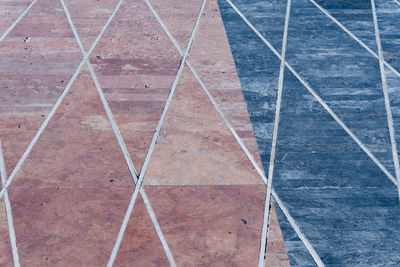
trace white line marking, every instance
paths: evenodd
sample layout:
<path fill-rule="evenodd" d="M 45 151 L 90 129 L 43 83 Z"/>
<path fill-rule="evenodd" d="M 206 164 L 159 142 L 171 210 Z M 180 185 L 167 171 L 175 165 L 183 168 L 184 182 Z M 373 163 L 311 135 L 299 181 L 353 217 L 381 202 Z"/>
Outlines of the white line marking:
<path fill-rule="evenodd" d="M 59 106 L 75 80 L 79 74 L 87 59 L 87 58 L 83 58 L 69 82 L 50 112 L 34 137 L 31 141 L 24 153 L 21 157 L 7 181 L 0 192 L 0 199 L 2 198 L 26 159 L 30 153 L 32 149 L 36 143 Z M 123 0 L 120 0 L 107 22 L 104 26 L 96 39 L 92 45 L 87 55 L 87 57 L 91 54 L 100 39 L 113 18 L 118 10 Z"/>
<path fill-rule="evenodd" d="M 13 221 L 12 214 L 11 206 L 8 194 L 8 192 L 6 192 L 4 198 L 5 205 L 6 211 L 7 222 L 9 231 L 9 235 L 12 251 L 14 266 L 19 267 L 20 265 L 18 251 L 16 242 L 16 238 Z M 4 159 L 4 157 L 1 140 L 0 141 L 0 170 L 1 180 L 3 187 L 6 182 L 6 177 L 7 177 Z"/>
<path fill-rule="evenodd" d="M 272 185 L 274 170 L 274 166 L 276 153 L 276 149 L 278 134 L 278 130 L 280 117 L 280 113 L 282 98 L 283 85 L 285 66 L 285 59 L 287 40 L 289 20 L 290 16 L 291 0 L 287 0 L 287 5 L 285 19 L 284 30 L 282 44 L 282 55 L 281 59 L 279 75 L 278 84 L 278 91 L 276 103 L 274 123 L 273 130 L 273 137 L 271 146 L 269 167 L 268 172 L 268 179 L 266 197 L 264 210 L 264 214 L 263 223 L 258 266 L 260 267 L 264 267 L 265 265 L 267 242 L 270 218 L 271 198 Z"/>
<path fill-rule="evenodd" d="M 390 137 L 392 152 L 395 170 L 397 181 L 399 200 L 400 202 L 400 171 L 398 155 L 397 150 L 397 146 L 395 138 L 395 134 L 394 129 L 391 109 L 389 97 L 388 88 L 383 60 L 383 53 L 381 43 L 378 23 L 377 18 L 375 5 L 375 1 L 371 0 L 372 11 L 373 15 L 373 19 L 375 31 L 376 41 L 378 49 L 379 61 L 379 65 L 381 74 L 382 86 L 384 97 L 385 106 L 387 115 L 388 126 Z"/>
<path fill-rule="evenodd" d="M 184 55 L 180 64 L 179 69 L 164 108 L 158 124 L 147 153 L 140 173 L 139 178 L 134 191 L 125 216 L 124 220 L 122 224 L 116 241 L 107 266 L 110 267 L 112 266 L 115 260 L 117 254 L 125 231 L 131 215 L 135 202 L 137 198 L 138 192 L 141 187 L 144 177 L 146 171 L 150 161 L 151 157 L 153 151 L 159 135 L 161 128 L 163 124 L 173 96 L 181 75 L 183 71 L 184 66 L 196 34 L 205 5 L 208 0 L 204 0 L 191 35 Z"/>
<path fill-rule="evenodd" d="M 397 181 L 387 169 L 383 165 L 369 150 L 358 138 L 344 123 L 333 111 L 321 98 L 308 84 L 292 67 L 289 63 L 285 61 L 286 66 L 303 85 L 335 120 L 347 133 L 363 150 L 372 160 L 386 175 L 395 185 L 397 185 Z M 256 34 L 273 52 L 281 60 L 281 55 L 277 51 L 264 37 L 247 19 L 230 0 L 226 0 L 239 15 L 246 23 Z"/>
<path fill-rule="evenodd" d="M 132 179 L 133 179 L 135 184 L 137 183 L 137 172 L 128 151 L 125 143 L 114 118 L 114 117 L 103 92 L 94 70 L 91 64 L 89 58 L 86 62 L 90 71 L 93 80 L 98 92 L 107 115 L 117 140 L 126 162 L 130 171 Z M 139 191 L 141 195 L 158 236 L 171 266 L 176 266 L 174 259 L 159 225 L 154 212 L 148 199 L 143 187 L 141 187 Z M 60 0 L 61 2 L 68 20 L 83 55 L 86 59 L 86 52 L 83 47 L 83 45 L 77 32 L 67 7 L 64 1 Z"/>
<path fill-rule="evenodd" d="M 191 65 L 187 59 L 186 64 L 192 72 L 206 94 L 225 123 L 248 158 L 258 173 L 266 186 L 267 184 L 267 179 L 262 169 L 258 165 L 249 151 L 229 121 L 224 114 L 215 100 L 212 96 L 199 76 L 195 70 Z M 295 221 L 279 198 L 275 191 L 272 188 L 272 195 L 281 209 L 282 209 L 289 222 L 302 241 L 306 248 L 309 252 L 318 266 L 324 266 L 321 260 L 311 244 L 301 231 L 297 225 Z M 146 0 L 145 1 L 147 4 L 174 45 L 180 54 L 183 55 L 183 52 L 178 44 L 151 4 Z"/>
<path fill-rule="evenodd" d="M 379 59 L 379 56 L 362 41 L 357 37 L 349 30 L 335 18 L 326 10 L 318 4 L 313 0 L 308 0 L 312 3 L 322 12 L 333 21 L 344 31 L 351 37 L 356 41 L 363 47 L 372 55 L 376 58 Z M 399 77 L 400 77 L 400 73 L 386 61 L 383 61 L 384 65 L 386 66 Z"/>
<path fill-rule="evenodd" d="M 396 0 L 392 0 L 397 4 L 400 5 L 400 1 Z"/>
<path fill-rule="evenodd" d="M 32 7 L 37 1 L 38 0 L 33 0 L 29 5 L 20 15 L 14 22 L 3 34 L 0 38 L 0 42 L 2 42 L 6 37 L 13 29 L 21 20 Z"/>

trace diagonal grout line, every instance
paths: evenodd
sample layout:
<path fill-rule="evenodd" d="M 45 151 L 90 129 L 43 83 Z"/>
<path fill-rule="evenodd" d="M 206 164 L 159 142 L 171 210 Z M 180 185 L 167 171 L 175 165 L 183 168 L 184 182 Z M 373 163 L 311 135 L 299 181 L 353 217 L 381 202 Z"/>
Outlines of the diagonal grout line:
<path fill-rule="evenodd" d="M 190 37 L 187 47 L 180 64 L 179 69 L 171 89 L 167 100 L 158 124 L 147 153 L 140 173 L 139 178 L 134 191 L 130 202 L 123 222 L 108 263 L 106 267 L 111 267 L 115 260 L 121 242 L 128 223 L 134 206 L 137 198 L 138 192 L 142 185 L 143 179 L 151 158 L 152 153 L 157 142 L 158 137 L 165 119 L 167 113 L 175 91 L 181 75 L 183 71 L 184 66 L 196 34 L 207 0 L 203 0 L 203 4 L 202 5 L 198 16 Z M 146 2 L 149 0 L 145 0 Z"/>
<path fill-rule="evenodd" d="M 335 18 L 325 9 L 313 0 L 308 0 L 312 3 L 322 12 L 333 21 L 344 31 L 352 38 L 356 41 L 363 47 L 372 55 L 377 59 L 379 59 L 379 56 L 362 41 L 357 37 L 341 23 Z M 400 77 L 400 73 L 393 67 L 387 62 L 384 59 L 382 63 L 386 66 L 394 73 L 399 77 Z"/>
<path fill-rule="evenodd" d="M 89 68 L 91 75 L 101 99 L 103 105 L 113 130 L 119 145 L 129 169 L 133 180 L 136 185 L 138 179 L 138 175 L 128 151 L 126 145 L 120 132 L 111 110 L 109 106 L 99 82 L 92 66 L 88 58 L 86 62 Z M 173 256 L 170 250 L 156 218 L 154 211 L 151 206 L 149 199 L 148 199 L 143 187 L 141 187 L 139 191 L 145 204 L 146 208 L 151 219 L 154 227 L 156 231 L 171 266 L 176 266 Z M 65 4 L 64 0 L 60 0 L 68 20 L 82 53 L 85 58 L 87 56 L 73 22 L 67 7 Z"/>
<path fill-rule="evenodd" d="M 400 5 L 400 1 L 396 0 L 392 0 L 397 4 Z"/>
<path fill-rule="evenodd" d="M 293 74 L 314 97 L 324 108 L 347 133 L 360 147 L 371 159 L 386 175 L 395 185 L 397 185 L 397 181 L 387 169 L 383 165 L 358 138 L 344 123 L 333 111 L 322 99 L 308 84 L 293 68 L 286 60 L 285 63 L 286 66 Z M 230 0 L 226 0 L 239 15 L 246 23 L 257 35 L 272 51 L 280 60 L 281 56 L 277 51 L 264 37 L 247 19 L 240 11 Z"/>
<path fill-rule="evenodd" d="M 278 134 L 278 130 L 280 117 L 280 113 L 282 98 L 283 85 L 285 66 L 285 60 L 287 41 L 288 30 L 290 14 L 291 4 L 291 0 L 288 0 L 287 3 L 284 28 L 282 43 L 282 55 L 280 65 L 279 77 L 278 82 L 278 93 L 276 102 L 275 115 L 273 129 L 273 137 L 271 146 L 269 167 L 268 172 L 268 179 L 266 197 L 264 211 L 264 215 L 260 248 L 259 257 L 259 267 L 264 267 L 265 263 L 269 228 L 270 217 L 271 199 L 271 194 L 275 160 L 276 153 L 276 149 Z"/>
<path fill-rule="evenodd" d="M 191 65 L 187 59 L 186 63 L 192 72 L 206 94 L 227 126 L 246 155 L 254 167 L 257 171 L 264 183 L 267 184 L 267 179 L 264 174 L 262 170 L 258 165 L 254 159 L 252 155 L 246 147 L 241 139 L 238 135 L 236 131 L 221 110 L 219 106 L 208 90 L 203 82 L 195 70 Z M 324 266 L 320 258 L 315 250 L 309 241 L 299 228 L 296 222 L 287 209 L 281 201 L 275 191 L 272 189 L 272 194 L 274 198 L 279 206 L 283 211 L 289 222 L 295 231 L 298 236 L 301 240 L 318 266 Z M 146 3 L 152 11 L 154 15 L 180 54 L 183 55 L 183 51 L 181 49 L 179 45 L 159 16 L 156 11 L 148 1 L 149 0 L 145 0 Z"/>
<path fill-rule="evenodd" d="M 0 42 L 2 42 L 6 37 L 13 29 L 21 20 L 32 7 L 37 1 L 38 0 L 33 0 L 29 5 L 20 15 L 14 22 L 3 34 L 0 38 Z"/>
<path fill-rule="evenodd" d="M 388 88 L 383 60 L 383 54 L 378 24 L 375 4 L 375 0 L 371 0 L 373 19 L 375 31 L 375 35 L 378 49 L 379 61 L 379 65 L 381 74 L 382 86 L 387 117 L 388 126 L 390 137 L 392 151 L 393 159 L 397 181 L 399 201 L 400 201 L 400 172 L 399 161 L 398 157 L 397 146 L 395 138 L 395 134 L 391 109 L 389 97 Z"/>
<path fill-rule="evenodd" d="M 87 59 L 87 58 L 83 58 L 72 77 L 50 112 L 47 116 L 45 120 L 40 127 L 38 131 L 26 149 L 24 153 L 19 160 L 17 164 L 11 174 L 8 178 L 6 183 L 3 187 L 0 192 L 0 199 L 2 198 L 18 172 L 26 159 L 51 119 L 54 115 L 57 109 L 66 95 L 70 89 L 73 83 L 79 74 Z M 104 26 L 96 39 L 93 43 L 87 55 L 87 57 L 91 54 L 100 39 L 104 33 L 106 29 L 111 22 L 119 8 L 123 0 L 120 1 L 115 8 L 113 12 Z"/>
<path fill-rule="evenodd" d="M 19 259 L 18 250 L 16 242 L 16 238 L 14 226 L 13 222 L 11 206 L 8 194 L 8 192 L 6 192 L 4 198 L 4 200 L 6 211 L 7 222 L 9 231 L 9 235 L 11 246 L 13 258 L 14 265 L 15 267 L 19 267 L 20 265 Z M 1 139 L 0 141 L 0 170 L 1 182 L 3 186 L 6 182 L 7 175 L 4 160 L 4 155 L 3 153 Z"/>

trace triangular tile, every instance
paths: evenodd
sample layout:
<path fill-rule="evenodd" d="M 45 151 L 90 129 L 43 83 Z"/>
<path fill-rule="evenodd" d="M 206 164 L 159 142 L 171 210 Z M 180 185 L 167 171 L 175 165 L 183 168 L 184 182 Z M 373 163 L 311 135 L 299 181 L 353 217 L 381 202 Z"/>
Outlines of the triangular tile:
<path fill-rule="evenodd" d="M 316 0 L 315 2 L 317 3 L 325 9 L 336 19 L 341 23 L 348 29 L 357 37 L 373 50 L 374 52 L 378 53 L 376 41 L 375 36 L 375 31 L 373 21 L 373 16 L 372 12 L 371 1 L 357 0 L 350 1 L 342 0 Z M 318 10 L 321 15 L 325 16 L 322 12 Z"/>
<path fill-rule="evenodd" d="M 44 264 L 70 266 L 95 265 L 102 265 L 106 263 L 112 249 L 133 190 L 133 182 L 128 169 L 106 115 L 95 87 L 86 69 L 84 69 L 57 111 L 9 188 L 13 209 L 14 222 L 20 258 L 22 265 L 39 265 Z"/>
<path fill-rule="evenodd" d="M 150 0 L 150 2 L 163 21 L 166 26 L 173 36 L 177 41 L 182 50 L 185 50 L 189 40 L 201 7 L 203 0 Z"/>
<path fill-rule="evenodd" d="M 152 138 L 177 72 L 181 58 L 144 1 L 130 1 L 125 1 L 91 56 L 91 60 L 103 90 L 137 170 L 140 171 L 141 166 Z"/>
<path fill-rule="evenodd" d="M 65 0 L 66 5 L 70 13 L 72 20 L 84 47 L 86 51 L 88 51 L 112 13 L 120 0 L 101 0 L 96 1 L 86 0 Z"/>
<path fill-rule="evenodd" d="M 169 263 L 160 241 L 151 221 L 141 196 L 139 195 L 136 201 L 134 210 L 133 211 L 118 252 L 117 257 L 115 262 L 115 266 L 167 266 Z"/>
<path fill-rule="evenodd" d="M 255 185 L 229 185 L 207 186 L 184 186 L 147 186 L 146 190 L 173 256 L 178 266 L 187 266 L 195 262 L 201 265 L 230 266 L 257 265 L 261 233 L 261 228 L 265 196 L 265 186 Z"/>
<path fill-rule="evenodd" d="M 79 49 L 59 1 L 53 1 L 39 0 L 0 44 L 0 137 L 3 143 L 7 171 L 11 173 L 16 164 L 68 82 L 80 61 L 81 55 Z"/>
<path fill-rule="evenodd" d="M 163 126 L 148 169 L 144 183 L 151 185 L 213 185 L 222 184 L 226 185 L 239 184 L 263 184 L 261 179 L 235 139 L 200 86 L 194 76 L 188 69 L 184 69 Z"/>
<path fill-rule="evenodd" d="M 32 1 L 33 0 L 26 0 L 24 1 L 4 1 L 0 2 L 0 37 L 6 31 L 23 12 L 29 5 Z"/>
<path fill-rule="evenodd" d="M 300 0 L 292 3 L 291 18 L 288 31 L 287 50 L 286 59 L 299 74 L 316 92 L 350 129 L 382 163 L 388 170 L 394 173 L 394 169 L 385 106 L 378 60 L 370 54 L 362 47 L 333 23 L 330 19 L 320 12 L 308 0 Z M 316 105 L 321 105 L 315 101 L 310 107 L 303 107 L 310 110 Z M 309 94 L 310 99 L 314 98 Z"/>
<path fill-rule="evenodd" d="M 7 222 L 6 212 L 4 203 L 4 199 L 3 198 L 0 202 L 0 236 L 1 240 L 0 247 L 0 265 L 3 266 L 12 266 L 13 258 L 10 240 L 8 227 Z"/>
<path fill-rule="evenodd" d="M 393 120 L 394 133 L 397 146 L 398 148 L 400 144 L 400 77 L 399 77 L 393 72 L 386 67 L 385 68 L 385 74 L 387 79 L 388 93 L 390 104 Z M 399 151 L 398 149 L 398 153 L 399 155 Z"/>
<path fill-rule="evenodd" d="M 397 250 L 399 246 L 400 228 L 398 197 L 397 188 L 392 182 L 352 139 L 316 101 L 309 98 L 309 93 L 290 72 L 286 71 L 283 93 L 277 152 L 275 166 L 274 189 L 326 265 L 333 264 L 345 265 L 357 262 L 371 266 L 382 262 L 389 266 L 399 260 Z M 289 258 L 300 259 L 304 252 L 295 247 L 287 243 Z M 291 237 L 288 241 L 296 241 Z M 285 237 L 291 236 L 284 232 Z"/>

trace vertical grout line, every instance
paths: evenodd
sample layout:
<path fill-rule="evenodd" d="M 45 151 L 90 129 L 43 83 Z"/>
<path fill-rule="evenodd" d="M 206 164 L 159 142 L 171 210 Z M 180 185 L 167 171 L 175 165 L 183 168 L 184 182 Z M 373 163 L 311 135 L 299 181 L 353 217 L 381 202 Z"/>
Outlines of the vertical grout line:
<path fill-rule="evenodd" d="M 204 0 L 192 32 L 184 55 L 181 61 L 178 72 L 174 81 L 164 108 L 158 124 L 147 153 L 140 173 L 139 178 L 134 191 L 125 216 L 118 235 L 113 249 L 108 262 L 107 267 L 111 267 L 115 260 L 117 254 L 125 231 L 135 204 L 140 187 L 141 188 L 144 177 L 157 141 L 160 132 L 163 124 L 175 91 L 181 76 L 187 58 L 190 50 L 202 16 L 207 0 Z"/>
<path fill-rule="evenodd" d="M 7 222 L 9 231 L 9 235 L 11 246 L 13 258 L 14 266 L 19 267 L 20 265 L 18 250 L 16 242 L 16 238 L 14 226 L 13 222 L 11 206 L 8 193 L 7 190 L 4 196 L 4 200 L 6 211 Z M 4 159 L 4 157 L 1 140 L 0 141 L 0 168 L 1 182 L 3 187 L 6 182 L 6 177 L 7 177 Z"/>
<path fill-rule="evenodd" d="M 135 184 L 137 183 L 137 173 L 122 136 L 109 106 L 93 68 L 88 57 L 89 57 L 84 49 L 71 17 L 68 9 L 63 0 L 60 0 L 62 4 L 63 8 L 78 44 L 83 55 L 87 59 L 86 62 L 90 72 L 92 78 L 98 92 L 103 105 L 119 145 L 129 169 L 132 178 Z M 173 256 L 169 248 L 160 226 L 157 220 L 148 198 L 142 186 L 139 191 L 145 204 L 146 208 L 162 245 L 165 253 L 169 261 L 171 266 L 176 266 Z"/>
<path fill-rule="evenodd" d="M 378 23 L 376 11 L 375 1 L 371 0 L 372 13 L 375 32 L 376 41 L 378 49 L 379 60 L 379 64 L 381 76 L 383 93 L 384 97 L 384 101 L 387 115 L 387 120 L 390 138 L 391 143 L 392 153 L 395 170 L 397 181 L 398 192 L 399 202 L 400 200 L 400 172 L 399 161 L 398 157 L 397 146 L 395 138 L 395 133 L 393 124 L 393 120 L 389 97 L 388 88 L 385 70 L 383 62 L 383 54 L 380 36 Z"/>
<path fill-rule="evenodd" d="M 271 197 L 272 185 L 276 152 L 276 148 L 278 135 L 278 130 L 280 117 L 280 113 L 282 98 L 283 85 L 285 66 L 285 60 L 287 40 L 291 5 L 291 0 L 288 0 L 287 3 L 284 28 L 282 43 L 282 47 L 280 67 L 278 83 L 278 93 L 276 102 L 275 115 L 273 129 L 273 137 L 271 146 L 267 185 L 266 198 L 265 202 L 263 223 L 259 256 L 259 260 L 258 267 L 264 267 L 265 265 L 268 237 L 270 219 Z"/>
<path fill-rule="evenodd" d="M 21 157 L 14 168 L 14 169 L 8 178 L 5 185 L 3 187 L 0 192 L 0 199 L 2 198 L 18 172 L 22 166 L 28 156 L 36 143 L 45 129 L 66 95 L 79 74 L 82 68 L 86 61 L 86 58 L 83 58 L 64 90 L 57 100 L 53 107 L 42 124 Z M 120 0 L 116 7 L 94 42 L 93 43 L 87 55 L 87 58 L 91 54 L 100 39 L 104 33 L 106 29 L 111 22 L 119 8 L 123 0 Z"/>
<path fill-rule="evenodd" d="M 213 105 L 226 125 L 229 129 L 236 140 L 258 173 L 263 182 L 267 185 L 267 179 L 262 169 L 258 165 L 249 151 L 229 121 L 224 114 L 215 100 L 212 96 L 203 82 L 195 70 L 191 65 L 187 59 L 186 61 L 187 65 L 199 83 Z M 311 244 L 302 232 L 296 222 L 287 209 L 281 201 L 275 191 L 272 188 L 272 195 L 277 202 L 278 206 L 282 209 L 289 222 L 298 236 L 317 264 L 319 266 L 324 266 L 324 264 Z M 146 0 L 145 1 L 170 39 L 173 43 L 179 53 L 183 56 L 183 52 L 177 42 L 150 3 Z"/>
<path fill-rule="evenodd" d="M 22 19 L 32 7 L 37 1 L 38 0 L 33 0 L 29 5 L 20 15 L 8 29 L 2 34 L 0 38 L 0 42 L 2 42 L 6 37 L 13 29 Z"/>

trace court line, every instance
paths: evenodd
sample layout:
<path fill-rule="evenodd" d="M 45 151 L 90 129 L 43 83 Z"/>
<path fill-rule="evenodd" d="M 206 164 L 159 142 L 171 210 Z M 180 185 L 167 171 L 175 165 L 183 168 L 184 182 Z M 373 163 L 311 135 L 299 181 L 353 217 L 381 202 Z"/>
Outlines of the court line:
<path fill-rule="evenodd" d="M 333 21 L 345 32 L 352 38 L 356 41 L 363 47 L 372 55 L 377 59 L 379 60 L 379 56 L 362 41 L 357 37 L 341 23 L 335 18 L 325 9 L 313 0 L 308 0 L 312 3 L 322 12 L 329 18 Z M 383 59 L 383 64 L 399 77 L 400 77 L 400 73 L 393 67 L 387 62 Z"/>
<path fill-rule="evenodd" d="M 86 58 L 83 58 L 70 80 L 62 93 L 49 113 L 30 143 L 14 168 L 14 169 L 8 178 L 6 183 L 0 192 L 0 199 L 2 198 L 18 172 L 34 146 L 45 129 L 66 95 L 79 74 L 86 61 Z M 90 55 L 99 41 L 108 26 L 111 22 L 123 1 L 124 0 L 120 0 L 120 1 L 115 8 L 112 14 L 93 43 L 88 53 Z"/>
<path fill-rule="evenodd" d="M 284 29 L 282 43 L 282 53 L 279 72 L 277 97 L 275 111 L 275 116 L 274 120 L 272 141 L 270 155 L 270 159 L 268 173 L 266 198 L 265 202 L 263 223 L 259 256 L 259 260 L 258 267 L 264 267 L 265 265 L 266 254 L 270 219 L 271 197 L 272 186 L 274 170 L 275 159 L 276 153 L 276 148 L 278 135 L 278 131 L 280 116 L 280 111 L 281 107 L 283 86 L 285 66 L 285 59 L 287 42 L 288 28 L 290 16 L 291 0 L 288 0 L 286 9 Z"/>
<path fill-rule="evenodd" d="M 385 70 L 383 62 L 383 54 L 378 24 L 375 4 L 375 0 L 371 0 L 371 4 L 374 24 L 376 41 L 378 49 L 379 60 L 379 64 L 381 76 L 383 93 L 384 95 L 384 99 L 387 116 L 387 120 L 390 138 L 393 158 L 397 182 L 399 200 L 400 202 L 400 172 L 399 161 L 398 157 L 397 146 L 395 138 L 395 134 L 392 115 L 390 103 L 387 83 Z"/>
<path fill-rule="evenodd" d="M 13 222 L 11 206 L 8 194 L 8 192 L 6 192 L 4 196 L 4 200 L 6 212 L 7 221 L 9 233 L 10 242 L 12 251 L 14 266 L 19 267 L 20 265 L 19 259 L 18 250 L 16 242 L 16 236 Z M 6 182 L 7 177 L 3 151 L 2 146 L 1 139 L 0 142 L 0 168 L 1 182 L 3 186 Z"/>
<path fill-rule="evenodd" d="M 397 185 L 397 181 L 387 169 L 383 165 L 358 138 L 344 123 L 322 99 L 309 85 L 293 68 L 286 60 L 285 63 L 286 66 L 292 73 L 303 85 L 314 97 L 324 108 L 347 133 L 360 147 L 371 159 L 386 175 L 395 185 Z M 271 50 L 280 60 L 281 56 L 277 51 L 265 38 L 248 20 L 240 11 L 230 0 L 226 0 L 238 14 L 246 23 L 256 34 Z"/>
<path fill-rule="evenodd" d="M 267 179 L 261 168 L 259 167 L 254 158 L 238 135 L 236 131 L 233 127 L 220 108 L 218 104 L 212 96 L 203 82 L 197 73 L 188 60 L 185 61 L 187 65 L 194 75 L 196 79 L 199 83 L 209 99 L 238 143 L 258 173 L 266 186 L 267 184 Z M 289 222 L 300 239 L 318 266 L 324 266 L 322 261 L 313 247 L 309 241 L 302 232 L 296 222 L 287 209 L 281 201 L 275 191 L 272 188 L 272 195 L 281 209 L 282 209 Z M 179 53 L 183 56 L 183 52 L 177 42 L 161 19 L 156 11 L 149 2 L 148 0 L 144 0 L 149 7 L 168 36 L 173 43 Z"/>
<path fill-rule="evenodd" d="M 0 42 L 2 42 L 6 37 L 13 29 L 22 19 L 32 7 L 38 0 L 33 0 L 29 5 L 20 15 L 14 22 L 3 34 L 0 38 Z"/>
<path fill-rule="evenodd" d="M 110 267 L 112 266 L 117 254 L 125 231 L 131 215 L 134 206 L 136 201 L 139 189 L 142 185 L 143 180 L 153 152 L 155 146 L 167 113 L 175 91 L 178 83 L 180 79 L 187 58 L 190 50 L 201 19 L 204 8 L 207 0 L 203 0 L 203 3 L 201 7 L 200 11 L 193 29 L 185 52 L 179 67 L 179 69 L 171 89 L 167 100 L 158 124 L 147 153 L 140 173 L 139 178 L 137 183 L 127 210 L 126 215 L 124 219 L 119 233 L 113 249 L 107 266 Z"/>
<path fill-rule="evenodd" d="M 91 63 L 89 59 L 87 59 L 86 62 L 90 72 L 92 78 L 98 92 L 103 105 L 119 145 L 129 169 L 133 180 L 136 185 L 137 182 L 137 172 L 135 168 L 124 141 L 108 103 L 106 99 L 100 84 Z M 171 266 L 176 266 L 174 259 L 159 225 L 154 212 L 148 199 L 142 186 L 139 191 L 141 195 L 158 236 L 163 247 L 165 253 L 169 261 Z M 85 50 L 73 22 L 68 9 L 64 1 L 65 0 L 60 0 L 63 7 L 69 23 L 79 46 L 84 58 L 88 58 Z"/>

